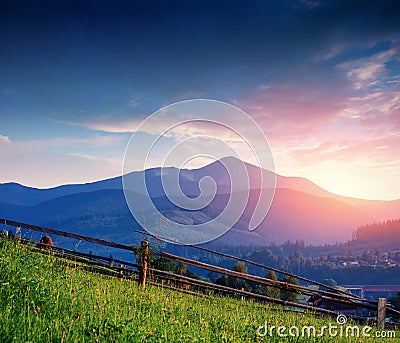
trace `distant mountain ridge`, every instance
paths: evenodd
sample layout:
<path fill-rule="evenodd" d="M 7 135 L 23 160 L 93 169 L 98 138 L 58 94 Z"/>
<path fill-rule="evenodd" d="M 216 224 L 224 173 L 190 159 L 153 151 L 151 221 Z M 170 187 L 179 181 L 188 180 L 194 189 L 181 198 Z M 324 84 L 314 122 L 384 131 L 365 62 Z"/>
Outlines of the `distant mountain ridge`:
<path fill-rule="evenodd" d="M 29 206 L 38 204 L 55 198 L 78 193 L 89 192 L 108 189 L 122 189 L 121 176 L 84 184 L 68 184 L 46 189 L 40 189 L 21 185 L 17 183 L 6 183 L 0 184 L 0 202 L 3 202 L 16 205 L 27 205 Z"/>
<path fill-rule="evenodd" d="M 245 213 L 234 228 L 217 240 L 227 244 L 265 244 L 287 240 L 301 240 L 312 243 L 319 243 L 349 240 L 353 231 L 360 225 L 381 220 L 400 217 L 400 200 L 392 201 L 372 201 L 344 197 L 328 192 L 305 178 L 291 177 L 276 175 L 276 194 L 270 211 L 260 227 L 252 232 L 244 229 L 255 205 L 260 184 L 257 178 L 259 171 L 257 167 L 229 157 L 231 163 L 243 163 L 251 177 L 250 184 L 250 198 Z M 0 216 L 40 225 L 54 226 L 74 231 L 91 230 L 91 234 L 114 236 L 113 239 L 118 241 L 118 237 L 128 237 L 133 228 L 140 228 L 127 208 L 122 188 L 122 177 L 113 178 L 86 184 L 66 185 L 48 189 L 36 189 L 13 183 L 0 184 Z M 218 186 L 216 197 L 208 207 L 193 215 L 176 207 L 165 197 L 160 180 L 161 168 L 155 168 L 144 171 L 129 173 L 131 180 L 138 182 L 144 175 L 150 187 L 149 191 L 154 202 L 164 214 L 178 222 L 206 222 L 222 209 L 229 196 L 230 184 L 221 162 L 217 161 L 201 168 L 190 170 L 186 169 L 180 170 L 172 167 L 163 169 L 163 173 L 172 178 L 179 176 L 180 185 L 186 194 L 195 196 L 199 194 L 198 181 L 205 176 L 212 176 Z M 137 206 L 141 206 L 143 194 L 134 194 Z M 143 214 L 150 209 L 142 208 Z M 247 192 L 244 186 L 240 191 Z"/>

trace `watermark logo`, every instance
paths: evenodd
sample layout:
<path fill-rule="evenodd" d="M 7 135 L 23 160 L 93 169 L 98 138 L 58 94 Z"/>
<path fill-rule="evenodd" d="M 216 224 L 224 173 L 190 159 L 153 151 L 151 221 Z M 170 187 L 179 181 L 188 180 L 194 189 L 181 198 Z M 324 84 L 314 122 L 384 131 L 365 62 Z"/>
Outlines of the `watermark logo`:
<path fill-rule="evenodd" d="M 343 325 L 347 323 L 347 317 L 345 315 L 341 314 L 339 314 L 336 319 L 337 323 L 341 325 Z"/>
<path fill-rule="evenodd" d="M 268 212 L 272 202 L 275 190 L 275 179 L 273 154 L 262 129 L 249 115 L 235 106 L 219 101 L 203 99 L 195 99 L 176 103 L 163 108 L 141 121 L 133 122 L 133 133 L 126 150 L 123 169 L 123 188 L 128 207 L 138 223 L 148 231 L 180 244 L 199 244 L 214 240 L 228 231 L 240 220 L 242 226 L 247 226 L 247 230 L 254 230 L 261 224 Z M 241 162 L 246 160 L 256 167 Z"/>
<path fill-rule="evenodd" d="M 266 321 L 263 325 L 259 326 L 257 330 L 257 335 L 261 337 L 305 337 L 309 338 L 322 337 L 364 337 L 387 338 L 395 338 L 397 332 L 388 330 L 384 331 L 379 331 L 377 330 L 373 332 L 373 328 L 367 325 L 361 326 L 347 324 L 347 318 L 344 314 L 339 314 L 336 319 L 336 323 L 332 323 L 318 327 L 311 325 L 307 325 L 299 326 L 293 325 L 289 327 L 282 325 L 276 326 L 272 325 Z"/>

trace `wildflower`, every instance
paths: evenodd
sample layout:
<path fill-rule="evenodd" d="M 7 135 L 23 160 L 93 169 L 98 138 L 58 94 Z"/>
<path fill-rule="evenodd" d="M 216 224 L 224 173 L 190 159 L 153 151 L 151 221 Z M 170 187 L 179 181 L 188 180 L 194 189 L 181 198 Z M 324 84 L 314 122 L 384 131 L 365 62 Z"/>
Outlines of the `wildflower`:
<path fill-rule="evenodd" d="M 38 313 L 36 309 L 33 310 L 34 315 L 38 315 L 36 314 Z"/>

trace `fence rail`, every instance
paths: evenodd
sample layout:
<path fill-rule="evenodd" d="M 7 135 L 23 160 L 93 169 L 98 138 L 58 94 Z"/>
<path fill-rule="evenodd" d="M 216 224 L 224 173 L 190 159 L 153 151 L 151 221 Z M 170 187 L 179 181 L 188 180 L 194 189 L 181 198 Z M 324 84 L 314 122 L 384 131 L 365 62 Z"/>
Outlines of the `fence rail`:
<path fill-rule="evenodd" d="M 377 306 L 377 302 L 371 301 L 353 294 L 347 291 L 341 290 L 319 282 L 285 271 L 246 259 L 228 254 L 219 252 L 211 249 L 199 246 L 187 244 L 185 246 L 204 251 L 217 255 L 239 261 L 275 272 L 283 275 L 290 276 L 294 277 L 307 283 L 316 285 L 320 287 L 323 287 L 328 290 L 332 291 L 336 294 L 340 293 L 350 298 L 367 302 Z M 164 237 L 146 232 L 135 230 L 135 232 L 161 240 L 168 242 L 174 243 L 174 241 Z"/>
<path fill-rule="evenodd" d="M 119 249 L 132 251 L 132 247 L 118 243 L 108 241 L 78 234 L 57 230 L 52 229 L 34 225 L 28 224 L 0 218 L 0 224 L 5 224 L 3 225 L 18 227 L 39 232 L 47 233 L 74 239 L 82 240 L 100 245 L 107 246 Z"/>

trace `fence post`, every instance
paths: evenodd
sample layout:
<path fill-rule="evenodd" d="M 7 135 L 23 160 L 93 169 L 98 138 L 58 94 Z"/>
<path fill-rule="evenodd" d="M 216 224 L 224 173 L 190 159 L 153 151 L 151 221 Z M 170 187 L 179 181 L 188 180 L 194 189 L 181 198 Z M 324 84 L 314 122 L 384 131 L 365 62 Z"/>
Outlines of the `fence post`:
<path fill-rule="evenodd" d="M 386 298 L 378 298 L 378 302 L 377 321 L 377 327 L 381 329 L 383 329 L 385 328 L 386 316 Z"/>
<path fill-rule="evenodd" d="M 141 242 L 141 249 L 138 263 L 139 269 L 139 284 L 140 288 L 144 289 L 146 284 L 146 280 L 148 264 L 148 242 L 149 241 L 145 240 Z"/>

